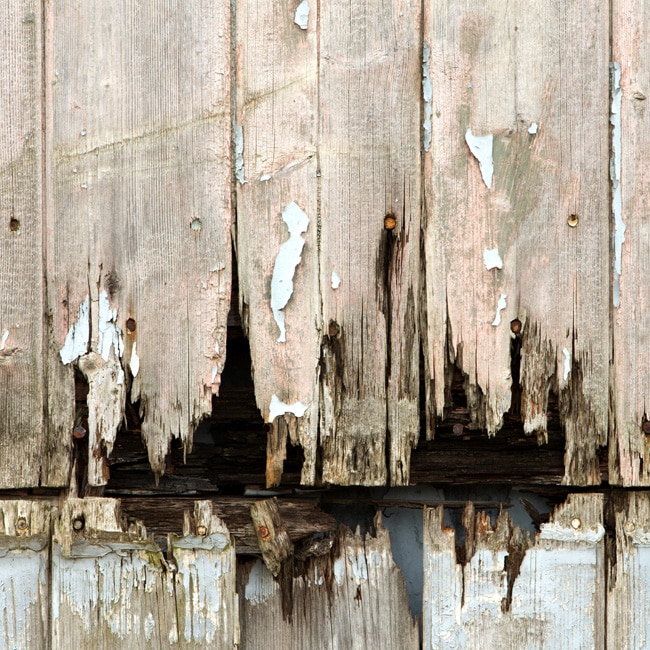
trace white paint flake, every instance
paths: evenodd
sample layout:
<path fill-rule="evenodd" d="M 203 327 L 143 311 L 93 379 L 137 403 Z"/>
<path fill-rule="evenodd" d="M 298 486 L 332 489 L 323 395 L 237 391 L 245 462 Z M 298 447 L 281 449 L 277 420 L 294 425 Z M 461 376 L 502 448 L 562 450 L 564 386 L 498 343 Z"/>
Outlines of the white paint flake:
<path fill-rule="evenodd" d="M 89 318 L 90 308 L 90 300 L 88 295 L 85 300 L 79 307 L 79 310 L 77 322 L 71 326 L 65 340 L 64 345 L 60 352 L 62 363 L 66 365 L 74 361 L 82 355 L 87 353 L 90 337 L 90 322 Z"/>
<path fill-rule="evenodd" d="M 465 135 L 465 140 L 471 152 L 478 162 L 483 180 L 486 186 L 490 188 L 492 183 L 493 175 L 493 135 L 477 136 L 473 135 L 471 128 L 468 128 Z"/>
<path fill-rule="evenodd" d="M 134 342 L 132 347 L 131 358 L 129 364 L 131 371 L 133 377 L 135 378 L 138 374 L 140 367 L 140 358 L 137 353 L 137 342 Z"/>
<path fill-rule="evenodd" d="M 215 352 L 218 356 L 220 353 L 220 348 L 218 340 L 216 341 L 215 342 Z"/>
<path fill-rule="evenodd" d="M 257 560 L 252 568 L 245 588 L 244 595 L 245 599 L 256 604 L 264 603 L 279 588 L 273 577 L 261 560 Z"/>
<path fill-rule="evenodd" d="M 334 290 L 338 289 L 341 283 L 341 279 L 335 271 L 332 271 L 331 278 L 331 286 Z"/>
<path fill-rule="evenodd" d="M 289 239 L 281 246 L 275 261 L 271 284 L 271 308 L 280 332 L 277 342 L 286 342 L 285 315 L 283 311 L 290 299 L 293 292 L 293 279 L 296 268 L 301 260 L 301 256 L 305 241 L 301 234 L 307 231 L 309 219 L 306 214 L 295 202 L 291 202 L 285 208 L 282 214 L 282 218 L 287 225 L 289 232 Z"/>
<path fill-rule="evenodd" d="M 621 109 L 622 93 L 620 83 L 621 73 L 620 64 L 613 61 L 610 65 L 611 83 L 611 111 L 610 122 L 612 126 L 612 153 L 610 163 L 610 177 L 612 185 L 612 212 L 614 224 L 613 245 L 614 250 L 613 271 L 613 304 L 617 309 L 620 305 L 620 285 L 622 246 L 625 240 L 624 234 L 626 229 L 622 216 L 622 200 L 620 183 L 621 167 Z"/>
<path fill-rule="evenodd" d="M 116 358 L 122 357 L 124 348 L 121 329 L 116 324 L 118 309 L 111 310 L 106 290 L 102 292 L 99 297 L 99 318 L 98 327 L 99 331 L 98 346 L 98 352 L 106 362 L 109 360 L 111 348 L 114 349 Z"/>
<path fill-rule="evenodd" d="M 218 366 L 213 366 L 212 368 L 211 383 L 214 384 L 219 371 L 219 370 Z"/>
<path fill-rule="evenodd" d="M 571 355 L 568 349 L 565 347 L 562 351 L 564 357 L 563 370 L 563 381 L 566 383 L 567 380 L 571 371 Z"/>
<path fill-rule="evenodd" d="M 9 330 L 5 330 L 0 341 L 0 350 L 4 350 L 5 349 L 5 345 L 9 336 Z"/>
<path fill-rule="evenodd" d="M 302 1 L 295 10 L 294 21 L 302 30 L 307 30 L 310 8 L 308 0 L 302 0 Z"/>
<path fill-rule="evenodd" d="M 429 151 L 431 143 L 432 129 L 431 117 L 432 115 L 432 98 L 433 94 L 432 87 L 432 83 L 430 75 L 430 47 L 426 40 L 423 44 L 422 77 L 422 88 L 424 104 L 423 135 L 423 146 L 425 151 Z"/>
<path fill-rule="evenodd" d="M 276 417 L 283 415 L 287 413 L 291 413 L 297 417 L 302 417 L 308 407 L 299 401 L 289 404 L 283 402 L 273 393 L 269 408 L 269 422 L 273 422 Z"/>
<path fill-rule="evenodd" d="M 532 135 L 533 135 L 537 134 L 538 130 L 538 125 L 536 122 L 532 122 L 528 129 L 528 133 Z"/>
<path fill-rule="evenodd" d="M 542 524 L 539 536 L 539 540 L 553 540 L 563 542 L 569 542 L 582 541 L 592 544 L 596 544 L 604 537 L 605 531 L 602 525 L 598 524 L 593 528 L 583 530 L 582 528 L 576 529 L 554 522 Z"/>
<path fill-rule="evenodd" d="M 506 308 L 506 302 L 507 294 L 500 294 L 497 304 L 496 314 L 492 325 L 496 327 L 500 324 L 501 320 L 501 311 Z"/>
<path fill-rule="evenodd" d="M 234 130 L 235 165 L 235 175 L 240 184 L 246 183 L 244 172 L 244 162 L 243 158 L 244 148 L 244 144 L 243 127 L 240 125 L 235 125 Z"/>
<path fill-rule="evenodd" d="M 271 175 L 269 174 L 265 174 L 261 176 L 259 180 L 261 182 L 265 182 L 271 179 Z"/>
<path fill-rule="evenodd" d="M 503 267 L 503 263 L 501 258 L 499 254 L 498 248 L 490 249 L 485 248 L 483 252 L 483 257 L 485 268 L 488 270 L 495 269 L 493 268 L 502 269 Z"/>

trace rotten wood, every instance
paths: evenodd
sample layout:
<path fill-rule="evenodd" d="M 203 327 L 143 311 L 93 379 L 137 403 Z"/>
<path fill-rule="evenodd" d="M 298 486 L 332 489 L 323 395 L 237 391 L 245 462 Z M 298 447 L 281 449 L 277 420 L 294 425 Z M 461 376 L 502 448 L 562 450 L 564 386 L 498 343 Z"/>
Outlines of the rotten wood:
<path fill-rule="evenodd" d="M 524 2 L 512 7 L 490 0 L 475 8 L 454 0 L 425 7 L 424 30 L 425 234 L 427 321 L 426 353 L 428 412 L 442 417 L 451 368 L 455 365 L 466 375 L 466 391 L 472 422 L 494 435 L 502 426 L 505 413 L 513 406 L 511 356 L 514 336 L 521 337 L 520 408 L 526 432 L 546 440 L 548 393 L 557 393 L 566 437 L 565 483 L 590 484 L 600 483 L 597 449 L 606 443 L 609 393 L 609 224 L 603 215 L 608 213 L 608 125 L 604 117 L 608 101 L 609 71 L 609 7 L 595 0 L 578 4 Z"/>
<path fill-rule="evenodd" d="M 257 501 L 251 505 L 250 510 L 251 517 L 256 533 L 260 550 L 265 564 L 274 577 L 278 576 L 284 563 L 293 555 L 293 545 L 290 539 L 287 528 L 280 514 L 277 497 L 271 499 Z"/>

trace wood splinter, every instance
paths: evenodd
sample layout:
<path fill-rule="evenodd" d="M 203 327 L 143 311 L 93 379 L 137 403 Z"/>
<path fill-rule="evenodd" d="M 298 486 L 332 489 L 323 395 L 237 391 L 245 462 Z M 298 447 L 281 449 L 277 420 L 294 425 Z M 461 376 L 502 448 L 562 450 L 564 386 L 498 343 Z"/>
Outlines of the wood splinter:
<path fill-rule="evenodd" d="M 285 525 L 281 517 L 278 506 L 277 497 L 265 500 L 257 501 L 250 508 L 251 516 L 264 562 L 273 575 L 277 577 L 285 560 L 293 555 L 293 544 L 290 539 Z"/>

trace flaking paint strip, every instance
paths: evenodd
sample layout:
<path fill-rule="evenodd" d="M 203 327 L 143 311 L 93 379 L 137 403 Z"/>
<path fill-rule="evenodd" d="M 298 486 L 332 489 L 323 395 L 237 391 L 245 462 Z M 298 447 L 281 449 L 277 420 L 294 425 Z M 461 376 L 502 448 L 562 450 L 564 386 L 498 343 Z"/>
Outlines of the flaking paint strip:
<path fill-rule="evenodd" d="M 244 172 L 244 161 L 243 157 L 244 149 L 244 142 L 243 127 L 240 125 L 235 125 L 233 137 L 234 137 L 235 158 L 235 175 L 237 180 L 242 184 L 246 183 Z"/>
<path fill-rule="evenodd" d="M 473 156 L 477 159 L 483 180 L 487 187 L 491 188 L 493 176 L 493 135 L 477 136 L 473 135 L 471 128 L 468 128 L 465 135 L 466 142 Z"/>
<path fill-rule="evenodd" d="M 553 540 L 563 542 L 572 542 L 579 541 L 594 544 L 598 543 L 604 538 L 605 532 L 604 528 L 601 524 L 597 524 L 594 529 L 576 530 L 554 522 L 542 524 L 539 536 L 539 540 Z"/>
<path fill-rule="evenodd" d="M 269 408 L 269 422 L 273 422 L 276 417 L 283 415 L 287 413 L 291 413 L 297 417 L 302 417 L 308 406 L 299 401 L 289 404 L 283 402 L 273 393 Z"/>
<path fill-rule="evenodd" d="M 99 297 L 99 319 L 98 327 L 99 331 L 98 346 L 98 350 L 105 362 L 109 360 L 111 347 L 114 347 L 116 358 L 121 358 L 123 354 L 124 348 L 121 329 L 116 325 L 117 315 L 117 309 L 111 310 L 108 296 L 106 291 L 102 291 Z"/>
<path fill-rule="evenodd" d="M 9 330 L 5 330 L 0 341 L 0 350 L 4 350 L 5 348 L 6 343 L 9 336 Z"/>
<path fill-rule="evenodd" d="M 532 135 L 536 135 L 538 131 L 538 125 L 536 122 L 532 122 L 528 129 L 528 133 Z"/>
<path fill-rule="evenodd" d="M 334 290 L 338 289 L 341 283 L 341 279 L 335 271 L 332 271 L 331 278 L 331 286 Z"/>
<path fill-rule="evenodd" d="M 485 267 L 488 271 L 495 268 L 500 269 L 504 268 L 502 259 L 499 254 L 498 248 L 490 249 L 485 248 L 483 252 L 483 259 Z"/>
<path fill-rule="evenodd" d="M 310 8 L 308 0 L 302 0 L 298 6 L 295 11 L 294 18 L 294 23 L 298 25 L 302 30 L 307 30 Z"/>
<path fill-rule="evenodd" d="M 568 378 L 571 371 L 571 355 L 568 349 L 565 347 L 562 351 L 564 357 L 563 370 L 563 380 L 566 384 Z"/>
<path fill-rule="evenodd" d="M 129 364 L 131 371 L 133 377 L 135 378 L 138 374 L 140 367 L 140 358 L 137 353 L 137 342 L 134 342 L 132 347 L 131 358 Z"/>
<path fill-rule="evenodd" d="M 430 47 L 426 40 L 423 44 L 422 75 L 422 88 L 424 104 L 423 129 L 423 146 L 425 151 L 430 151 L 432 132 L 432 124 L 431 120 L 432 114 L 432 83 L 430 73 Z"/>
<path fill-rule="evenodd" d="M 505 294 L 500 294 L 497 304 L 496 314 L 494 320 L 491 325 L 496 327 L 500 324 L 501 320 L 501 311 L 507 307 L 506 301 L 507 295 Z"/>
<path fill-rule="evenodd" d="M 90 337 L 90 300 L 87 294 L 85 301 L 80 304 L 77 322 L 71 326 L 65 340 L 64 345 L 60 352 L 62 363 L 66 365 L 74 361 L 79 357 L 87 353 Z"/>
<path fill-rule="evenodd" d="M 297 267 L 301 260 L 301 256 L 305 241 L 301 234 L 306 232 L 309 224 L 309 219 L 306 214 L 295 202 L 291 202 L 285 208 L 282 214 L 282 219 L 286 224 L 289 231 L 289 239 L 281 246 L 275 261 L 271 284 L 271 308 L 280 333 L 277 342 L 286 342 L 285 315 L 283 311 L 290 299 L 293 292 L 293 278 Z"/>
<path fill-rule="evenodd" d="M 621 73 L 620 64 L 613 61 L 610 65 L 611 93 L 611 109 L 610 122 L 612 126 L 612 153 L 610 161 L 610 177 L 612 185 L 612 212 L 614 224 L 613 243 L 614 252 L 613 269 L 613 304 L 617 309 L 620 305 L 620 279 L 622 264 L 622 246 L 625 240 L 624 234 L 626 229 L 622 216 L 622 200 L 620 183 L 621 167 L 621 109 L 622 93 L 620 83 Z"/>

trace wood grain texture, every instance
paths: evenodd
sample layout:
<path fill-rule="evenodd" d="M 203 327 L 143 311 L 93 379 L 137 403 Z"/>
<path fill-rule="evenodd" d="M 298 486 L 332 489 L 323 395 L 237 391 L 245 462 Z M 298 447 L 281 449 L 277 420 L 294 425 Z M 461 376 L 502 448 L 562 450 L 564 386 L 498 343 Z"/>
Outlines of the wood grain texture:
<path fill-rule="evenodd" d="M 257 404 L 265 420 L 272 427 L 268 454 L 267 483 L 272 486 L 280 483 L 288 433 L 292 443 L 302 445 L 305 456 L 302 474 L 304 483 L 313 484 L 316 479 L 316 460 L 319 401 L 318 373 L 321 333 L 321 305 L 318 268 L 317 113 L 318 66 L 317 51 L 317 26 L 318 2 L 311 0 L 306 30 L 295 23 L 297 2 L 281 4 L 256 0 L 237 2 L 236 21 L 237 49 L 237 123 L 243 139 L 240 180 L 237 184 L 237 254 L 242 322 L 250 343 Z M 293 203 L 304 212 L 306 223 L 305 231 L 292 233 L 284 211 Z M 303 247 L 297 259 L 283 261 L 286 249 L 294 244 Z M 297 420 L 287 408 L 299 402 L 307 408 Z M 276 318 L 282 320 L 286 333 L 283 338 Z M 273 397 L 284 406 L 271 409 Z M 283 308 L 272 311 L 275 302 Z"/>
<path fill-rule="evenodd" d="M 238 592 L 240 596 L 241 648 L 247 650 L 302 649 L 306 648 L 363 650 L 373 648 L 390 650 L 419 648 L 418 624 L 412 619 L 403 576 L 393 561 L 388 533 L 377 518 L 377 535 L 364 537 L 342 529 L 335 543 L 336 553 L 311 560 L 302 576 L 293 580 L 293 607 L 290 619 L 282 619 L 281 588 L 261 561 L 249 565 L 238 579 Z"/>
<path fill-rule="evenodd" d="M 258 542 L 265 564 L 274 577 L 278 576 L 284 562 L 293 555 L 293 546 L 286 526 L 280 514 L 277 497 L 256 502 L 250 506 L 251 518 L 256 531 Z"/>
<path fill-rule="evenodd" d="M 629 486 L 650 484 L 650 439 L 641 427 L 648 419 L 648 403 L 650 399 L 650 379 L 647 372 L 650 337 L 650 320 L 648 286 L 648 257 L 650 253 L 650 227 L 647 216 L 650 181 L 647 164 L 650 153 L 650 122 L 646 113 L 647 98 L 650 94 L 650 77 L 646 63 L 650 54 L 650 10 L 645 3 L 634 0 L 618 0 L 612 4 L 612 57 L 618 68 L 617 77 L 612 79 L 612 129 L 613 245 L 613 335 L 612 396 L 610 456 L 610 483 Z"/>
<path fill-rule="evenodd" d="M 457 563 L 455 532 L 443 525 L 443 508 L 424 509 L 424 550 L 423 645 L 425 649 L 501 648 L 505 650 L 529 647 L 603 649 L 605 642 L 604 543 L 602 495 L 573 495 L 555 511 L 550 522 L 543 525 L 533 544 L 528 544 L 518 528 L 513 528 L 506 513 L 501 514 L 493 530 L 488 516 L 480 515 L 468 518 L 472 525 L 467 536 L 470 543 L 465 546 L 466 564 Z"/>
<path fill-rule="evenodd" d="M 320 436 L 323 456 L 323 480 L 332 484 L 408 484 L 410 452 L 419 434 L 418 390 L 420 223 L 420 105 L 415 100 L 421 93 L 420 61 L 421 33 L 420 5 L 384 0 L 377 2 L 355 0 L 345 7 L 327 3 L 320 8 L 319 103 L 319 152 L 321 171 L 320 273 L 322 291 L 324 334 L 322 359 Z M 332 289 L 332 271 L 341 278 L 340 287 Z"/>
<path fill-rule="evenodd" d="M 167 0 L 163 3 L 127 1 L 116 8 L 100 1 L 47 3 L 48 38 L 46 42 L 48 103 L 48 175 L 51 179 L 47 212 L 55 216 L 48 229 L 48 304 L 53 320 L 53 340 L 60 351 L 76 322 L 87 320 L 90 332 L 84 337 L 80 327 L 73 356 L 65 354 L 50 366 L 49 382 L 59 388 L 56 418 L 72 427 L 72 365 L 86 354 L 98 353 L 107 369 L 108 385 L 102 398 L 90 389 L 89 413 L 95 413 L 95 426 L 90 422 L 90 458 L 101 459 L 112 447 L 126 388 L 130 388 L 132 401 L 139 401 L 144 418 L 142 428 L 153 470 L 161 474 L 171 437 L 178 437 L 191 449 L 193 427 L 211 410 L 211 397 L 218 389 L 225 356 L 225 337 L 230 287 L 231 160 L 230 55 L 230 2 Z M 89 484 L 106 483 L 106 466 L 97 461 L 89 463 Z M 97 375 L 85 373 L 89 384 L 98 382 Z"/>
<path fill-rule="evenodd" d="M 466 376 L 466 392 L 473 423 L 496 434 L 512 404 L 511 341 L 510 321 L 521 321 L 521 411 L 526 431 L 545 440 L 549 390 L 558 394 L 566 436 L 565 483 L 588 484 L 600 482 L 596 449 L 606 443 L 608 411 L 610 235 L 608 215 L 608 65 L 609 11 L 602 3 L 523 2 L 511 7 L 491 0 L 476 5 L 450 0 L 425 10 L 425 52 L 431 50 L 428 64 L 431 83 L 431 146 L 425 155 L 427 336 L 428 395 L 434 402 L 428 409 L 442 417 L 450 366 L 456 364 Z M 483 252 L 497 250 L 503 267 L 488 268 Z M 483 171 L 470 146 L 484 147 L 477 151 Z M 472 139 L 492 136 L 492 141 Z"/>

